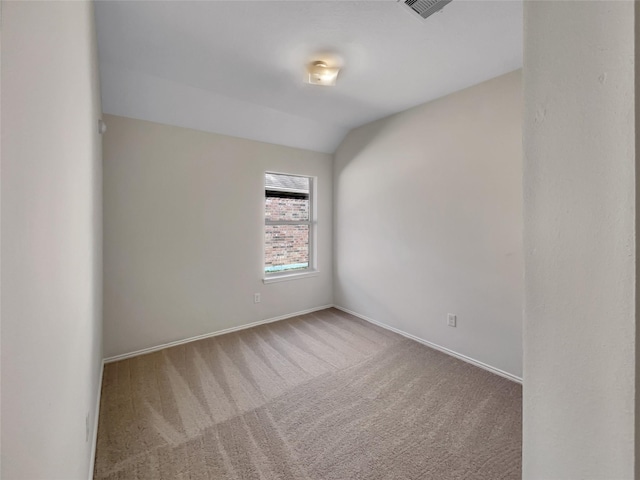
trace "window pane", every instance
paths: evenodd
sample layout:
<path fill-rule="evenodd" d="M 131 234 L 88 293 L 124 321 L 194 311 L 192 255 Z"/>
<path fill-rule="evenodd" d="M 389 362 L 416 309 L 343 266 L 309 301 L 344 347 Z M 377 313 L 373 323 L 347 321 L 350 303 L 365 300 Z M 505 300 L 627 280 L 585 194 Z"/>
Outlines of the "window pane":
<path fill-rule="evenodd" d="M 309 264 L 309 225 L 267 225 L 265 228 L 265 272 L 270 273 L 303 269 L 308 268 Z"/>
<path fill-rule="evenodd" d="M 291 175 L 287 175 L 270 173 L 265 173 L 265 190 L 272 190 L 289 191 L 301 193 L 309 193 L 309 178 Z"/>
<path fill-rule="evenodd" d="M 266 219 L 273 221 L 309 221 L 309 198 L 290 198 L 274 196 L 269 196 L 267 192 L 265 212 Z"/>

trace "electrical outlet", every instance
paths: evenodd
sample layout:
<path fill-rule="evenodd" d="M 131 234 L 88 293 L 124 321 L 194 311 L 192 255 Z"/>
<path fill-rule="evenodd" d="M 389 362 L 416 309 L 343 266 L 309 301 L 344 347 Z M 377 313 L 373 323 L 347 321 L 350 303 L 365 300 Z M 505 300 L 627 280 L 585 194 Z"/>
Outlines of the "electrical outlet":
<path fill-rule="evenodd" d="M 254 296 L 254 303 L 256 304 L 261 302 L 261 297 L 260 293 L 255 293 Z"/>
<path fill-rule="evenodd" d="M 447 314 L 447 325 L 451 327 L 456 327 L 457 321 L 457 316 L 453 314 Z"/>

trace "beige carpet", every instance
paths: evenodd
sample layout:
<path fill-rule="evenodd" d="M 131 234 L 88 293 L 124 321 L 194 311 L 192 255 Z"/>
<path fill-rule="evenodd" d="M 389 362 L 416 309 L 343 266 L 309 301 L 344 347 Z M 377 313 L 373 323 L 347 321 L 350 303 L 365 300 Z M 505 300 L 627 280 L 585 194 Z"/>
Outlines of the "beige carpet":
<path fill-rule="evenodd" d="M 521 478 L 521 386 L 334 309 L 327 310 L 204 340 L 105 365 L 95 473 L 95 479 L 234 479 L 322 480 L 372 479 L 483 479 L 492 480 Z"/>

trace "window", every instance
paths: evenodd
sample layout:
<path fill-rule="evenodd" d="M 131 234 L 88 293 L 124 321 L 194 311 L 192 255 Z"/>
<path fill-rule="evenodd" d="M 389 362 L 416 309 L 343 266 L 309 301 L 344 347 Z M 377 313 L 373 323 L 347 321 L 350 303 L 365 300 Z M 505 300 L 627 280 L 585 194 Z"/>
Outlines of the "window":
<path fill-rule="evenodd" d="M 265 260 L 264 265 L 265 281 L 270 280 L 277 281 L 315 272 L 314 253 L 315 224 L 313 195 L 314 189 L 314 179 L 310 177 L 266 172 L 265 177 Z"/>

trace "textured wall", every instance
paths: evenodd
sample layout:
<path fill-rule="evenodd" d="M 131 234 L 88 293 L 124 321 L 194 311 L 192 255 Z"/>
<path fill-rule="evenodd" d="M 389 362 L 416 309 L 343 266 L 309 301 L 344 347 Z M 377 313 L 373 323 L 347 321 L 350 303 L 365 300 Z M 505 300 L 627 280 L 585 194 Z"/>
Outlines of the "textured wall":
<path fill-rule="evenodd" d="M 335 241 L 334 303 L 517 376 L 521 376 L 522 273 L 521 148 L 521 72 L 517 71 L 352 131 L 336 153 L 334 169 Z M 447 313 L 458 314 L 458 328 L 446 326 Z"/>
<path fill-rule="evenodd" d="M 634 294 L 636 255 L 635 249 L 634 2 L 525 2 L 524 228 L 525 248 L 524 395 L 524 479 L 634 479 L 634 411 L 635 313 Z"/>
<path fill-rule="evenodd" d="M 2 2 L 2 235 L 2 370 L 1 374 L 2 412 L 2 479 L 86 479 L 88 475 L 102 355 L 101 143 L 96 124 L 101 113 L 97 74 L 93 4 L 89 2 Z"/>

